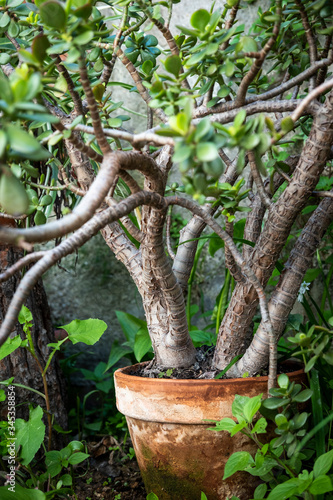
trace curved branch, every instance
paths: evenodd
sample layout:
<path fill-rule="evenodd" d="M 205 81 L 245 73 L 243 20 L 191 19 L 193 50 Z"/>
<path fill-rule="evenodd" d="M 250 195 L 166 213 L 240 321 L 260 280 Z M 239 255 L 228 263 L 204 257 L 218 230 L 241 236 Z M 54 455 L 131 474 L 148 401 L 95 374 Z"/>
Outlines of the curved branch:
<path fill-rule="evenodd" d="M 160 207 L 167 207 L 164 198 L 155 193 L 141 191 L 120 202 L 117 206 L 109 208 L 97 214 L 72 235 L 51 250 L 46 251 L 44 256 L 27 272 L 21 281 L 9 306 L 7 314 L 1 326 L 0 333 L 0 346 L 4 343 L 14 327 L 21 307 L 33 286 L 41 276 L 59 260 L 79 248 L 100 230 L 107 225 L 127 215 L 135 208 L 143 204 Z"/>
<path fill-rule="evenodd" d="M 157 192 L 163 185 L 161 174 L 153 160 L 143 155 L 132 152 L 128 152 L 116 151 L 109 155 L 105 156 L 100 169 L 88 192 L 78 206 L 74 209 L 72 213 L 60 219 L 41 226 L 25 229 L 19 229 L 0 227 L 0 241 L 20 245 L 21 241 L 30 242 L 42 242 L 62 236 L 77 229 L 90 219 L 102 203 L 119 172 L 120 168 L 135 170 L 136 169 L 142 172 L 147 176 L 152 179 L 151 182 Z"/>
<path fill-rule="evenodd" d="M 40 251 L 32 253 L 31 253 L 23 257 L 18 261 L 10 267 L 6 269 L 3 273 L 0 274 L 0 282 L 2 282 L 6 281 L 23 268 L 31 263 L 41 259 L 47 252 L 45 251 Z"/>
<path fill-rule="evenodd" d="M 303 281 L 305 273 L 312 264 L 312 258 L 315 251 L 318 247 L 327 228 L 333 219 L 333 199 L 331 198 L 322 201 L 307 222 L 290 255 L 278 284 L 273 293 L 269 302 L 269 311 L 277 341 L 282 334 L 286 325 L 290 313 L 296 301 L 300 287 Z M 233 377 L 239 377 L 245 372 L 249 371 L 249 376 L 252 376 L 263 368 L 267 364 L 268 345 L 266 336 L 261 324 L 260 324 L 251 344 L 242 358 L 237 364 L 232 367 L 228 376 Z"/>
<path fill-rule="evenodd" d="M 247 280 L 254 288 L 258 297 L 262 319 L 262 322 L 269 345 L 269 374 L 268 387 L 271 388 L 274 386 L 276 377 L 276 361 L 277 357 L 276 348 L 276 341 L 268 310 L 268 304 L 263 287 L 258 279 L 238 250 L 231 237 L 214 219 L 211 215 L 207 214 L 204 210 L 192 201 L 174 196 L 166 199 L 167 205 L 177 205 L 188 209 L 194 214 L 200 217 L 225 243 L 231 253 L 234 260 Z"/>

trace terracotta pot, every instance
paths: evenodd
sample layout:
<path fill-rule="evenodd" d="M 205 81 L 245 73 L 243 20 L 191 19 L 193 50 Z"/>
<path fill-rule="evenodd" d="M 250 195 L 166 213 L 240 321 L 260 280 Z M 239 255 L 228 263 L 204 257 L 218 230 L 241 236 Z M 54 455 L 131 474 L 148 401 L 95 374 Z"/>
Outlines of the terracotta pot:
<path fill-rule="evenodd" d="M 261 393 L 267 396 L 267 377 L 218 380 L 189 380 L 145 378 L 127 374 L 131 371 L 138 369 L 140 365 L 122 368 L 115 372 L 115 382 L 117 407 L 126 417 L 136 455 L 147 493 L 154 492 L 160 500 L 200 500 L 202 490 L 209 500 L 226 500 L 234 495 L 243 500 L 251 498 L 254 490 L 258 483 L 255 478 L 246 473 L 238 473 L 222 482 L 225 464 L 231 454 L 237 451 L 248 451 L 254 455 L 257 449 L 246 436 L 239 434 L 231 438 L 227 432 L 212 432 L 207 429 L 213 425 L 203 420 L 220 420 L 225 417 L 232 417 L 231 407 L 235 394 L 252 397 Z M 306 378 L 302 370 L 288 374 L 291 381 L 306 382 Z"/>

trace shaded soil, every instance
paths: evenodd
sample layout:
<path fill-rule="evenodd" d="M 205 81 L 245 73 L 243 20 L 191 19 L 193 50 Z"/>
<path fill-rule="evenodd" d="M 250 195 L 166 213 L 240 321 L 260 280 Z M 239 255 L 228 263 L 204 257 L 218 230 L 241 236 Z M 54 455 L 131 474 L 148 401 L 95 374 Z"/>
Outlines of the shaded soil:
<path fill-rule="evenodd" d="M 214 355 L 215 347 L 201 346 L 196 349 L 196 362 L 188 368 L 179 368 L 164 370 L 155 364 L 154 360 L 141 366 L 135 365 L 125 373 L 131 375 L 150 378 L 185 379 L 212 379 L 219 375 L 220 371 L 211 369 L 212 361 Z M 289 361 L 283 364 L 277 366 L 277 374 L 286 373 L 298 370 L 302 367 L 301 363 L 294 361 Z M 268 376 L 268 369 L 263 369 L 256 376 Z M 227 378 L 227 375 L 217 377 L 220 378 Z"/>
<path fill-rule="evenodd" d="M 130 458 L 128 454 L 130 450 L 131 443 L 127 444 L 124 450 L 113 437 L 107 436 L 98 442 L 92 442 L 88 444 L 88 451 L 91 455 L 89 468 L 80 474 L 76 474 L 75 492 L 78 500 L 146 500 L 147 493 L 145 491 L 144 485 L 140 475 L 139 469 L 135 458 Z"/>

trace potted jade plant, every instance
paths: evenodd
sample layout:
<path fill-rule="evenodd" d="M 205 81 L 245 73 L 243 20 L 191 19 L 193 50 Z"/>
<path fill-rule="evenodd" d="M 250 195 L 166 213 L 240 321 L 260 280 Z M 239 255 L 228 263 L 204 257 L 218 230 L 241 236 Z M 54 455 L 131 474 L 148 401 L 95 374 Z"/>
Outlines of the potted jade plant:
<path fill-rule="evenodd" d="M 100 232 L 111 251 L 127 268 L 141 296 L 154 356 L 153 362 L 118 371 L 115 378 L 118 408 L 126 414 L 148 491 L 155 491 L 161 498 L 199 499 L 201 490 L 211 499 L 251 495 L 249 481 L 222 481 L 224 463 L 235 445 L 244 450 L 250 446 L 242 434 L 238 441 L 208 430 L 204 420 L 229 416 L 234 395 L 266 395 L 276 382 L 277 342 L 282 335 L 313 258 L 333 217 L 333 196 L 330 179 L 333 135 L 332 22 L 332 5 L 329 1 L 276 0 L 264 12 L 259 1 L 251 29 L 241 22 L 253 11 L 253 0 L 227 0 L 222 7 L 212 2 L 189 14 L 186 26 L 177 24 L 178 14 L 189 7 L 186 1 L 109 0 L 96 3 L 90 0 L 44 1 L 5 0 L 1 2 L 0 107 L 0 201 L 2 217 L 16 219 L 16 227 L 0 227 L 0 242 L 23 248 L 26 254 L 0 276 L 3 281 L 25 269 L 0 330 L 0 344 L 8 340 L 29 291 L 47 270 Z M 218 297 L 215 317 L 216 335 L 210 334 L 210 349 L 197 348 L 201 338 L 189 328 L 188 284 L 204 230 L 213 250 L 224 246 L 225 292 Z M 134 92 L 147 108 L 147 122 L 137 134 L 123 110 L 129 92 Z M 182 230 L 177 246 L 171 244 L 170 225 L 172 207 L 182 207 L 191 217 Z M 35 251 L 33 245 L 56 240 L 58 245 Z M 112 96 L 115 85 L 123 94 L 122 102 Z M 122 65 L 127 77 L 114 74 Z M 181 379 L 183 369 L 193 380 Z M 254 377 L 268 369 L 268 377 Z M 140 338 L 150 347 L 144 334 Z"/>

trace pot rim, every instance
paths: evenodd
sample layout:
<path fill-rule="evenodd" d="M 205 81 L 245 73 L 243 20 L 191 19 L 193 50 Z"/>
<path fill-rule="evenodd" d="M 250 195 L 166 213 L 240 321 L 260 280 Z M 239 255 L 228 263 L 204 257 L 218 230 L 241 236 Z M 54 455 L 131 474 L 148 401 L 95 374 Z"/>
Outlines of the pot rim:
<path fill-rule="evenodd" d="M 139 368 L 148 364 L 149 361 L 138 363 L 117 369 L 114 373 L 114 375 L 118 380 L 126 381 L 129 377 L 134 383 L 140 381 L 150 381 L 148 382 L 157 384 L 162 382 L 168 384 L 172 384 L 187 385 L 191 384 L 196 385 L 196 384 L 213 383 L 226 384 L 230 383 L 245 384 L 252 382 L 259 381 L 263 382 L 268 381 L 268 376 L 259 376 L 239 378 L 203 379 L 184 379 L 172 378 L 168 379 L 162 378 L 154 378 L 137 376 L 126 372 L 130 369 Z M 292 360 L 288 360 L 282 363 L 285 365 L 301 366 L 298 370 L 289 371 L 285 373 L 288 376 L 292 375 L 295 376 L 302 374 L 304 370 L 303 364 L 297 361 Z"/>
<path fill-rule="evenodd" d="M 192 424 L 209 425 L 204 420 L 220 420 L 225 417 L 232 417 L 232 404 L 236 394 L 252 397 L 262 393 L 266 398 L 268 376 L 231 379 L 169 379 L 142 377 L 131 375 L 125 372 L 147 365 L 144 362 L 134 365 L 118 369 L 114 374 L 116 394 L 116 404 L 119 411 L 129 417 L 139 420 L 177 424 Z M 305 383 L 305 376 L 303 369 L 288 373 L 290 380 Z"/>

